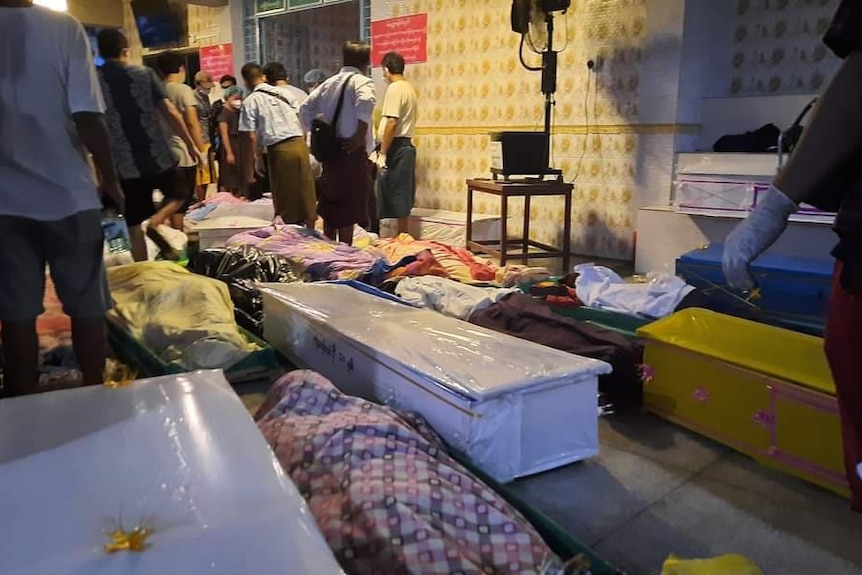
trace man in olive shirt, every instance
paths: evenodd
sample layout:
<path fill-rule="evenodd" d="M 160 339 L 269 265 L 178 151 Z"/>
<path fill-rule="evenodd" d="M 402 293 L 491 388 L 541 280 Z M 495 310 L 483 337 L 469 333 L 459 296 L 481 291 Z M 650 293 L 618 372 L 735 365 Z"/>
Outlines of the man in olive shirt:
<path fill-rule="evenodd" d="M 171 217 L 172 226 L 176 229 L 182 229 L 184 216 L 187 209 L 194 201 L 194 195 L 197 179 L 197 170 L 198 160 L 206 146 L 203 139 L 198 113 L 198 101 L 191 87 L 186 84 L 186 71 L 183 58 L 177 53 L 168 51 L 159 55 L 156 64 L 165 81 L 165 91 L 170 101 L 183 117 L 188 131 L 197 150 L 190 150 L 182 135 L 171 129 L 171 147 L 180 169 L 184 194 L 186 199 L 185 204 L 179 212 Z"/>

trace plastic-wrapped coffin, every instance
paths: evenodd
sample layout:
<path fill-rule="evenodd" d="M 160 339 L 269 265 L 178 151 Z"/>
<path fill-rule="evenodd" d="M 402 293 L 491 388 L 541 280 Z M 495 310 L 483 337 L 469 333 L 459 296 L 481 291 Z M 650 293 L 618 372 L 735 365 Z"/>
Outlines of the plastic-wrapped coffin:
<path fill-rule="evenodd" d="M 199 372 L 140 381 L 120 390 L 96 387 L 0 401 L 0 508 L 4 524 L 14 527 L 0 536 L 0 574 L 138 574 L 199 573 L 233 575 L 243 573 L 342 574 L 297 489 L 282 470 L 248 414 L 220 372 Z M 114 543 L 118 549 L 129 543 L 120 532 L 113 541 L 110 534 L 122 529 L 133 540 L 136 528 L 153 531 L 138 543 L 144 550 L 108 553 L 105 546 Z"/>
<path fill-rule="evenodd" d="M 420 413 L 449 444 L 499 481 L 509 481 L 590 457 L 598 453 L 597 420 L 597 376 L 611 372 L 609 364 L 561 352 L 437 314 L 371 295 L 345 285 L 325 284 L 266 284 L 261 289 L 264 300 L 264 334 L 269 343 L 297 363 L 322 373 L 344 392 L 381 402 L 398 409 Z"/>

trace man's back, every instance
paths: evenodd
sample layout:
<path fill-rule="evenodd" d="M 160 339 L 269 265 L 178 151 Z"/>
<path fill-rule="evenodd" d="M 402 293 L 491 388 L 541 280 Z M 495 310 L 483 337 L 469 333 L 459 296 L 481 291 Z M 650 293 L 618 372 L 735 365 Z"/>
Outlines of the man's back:
<path fill-rule="evenodd" d="M 329 123 L 333 121 L 343 87 L 344 102 L 337 128 L 337 136 L 346 140 L 354 135 L 359 120 L 370 124 L 373 111 L 376 102 L 373 80 L 353 68 L 344 68 L 341 72 L 327 80 L 311 93 L 300 108 L 300 118 L 306 128 L 310 128 L 312 120 L 319 115 L 323 115 Z M 366 134 L 368 152 L 373 148 L 373 135 L 370 128 Z"/>
<path fill-rule="evenodd" d="M 70 16 L 38 7 L 0 8 L 0 214 L 44 220 L 58 220 L 81 211 L 99 208 L 101 205 L 85 151 L 77 133 L 72 114 L 82 112 L 103 112 L 104 108 L 86 35 L 80 24 Z"/>
<path fill-rule="evenodd" d="M 106 116 L 111 137 L 112 149 L 121 179 L 132 179 L 160 174 L 174 167 L 177 163 L 171 151 L 168 134 L 161 119 L 160 109 L 167 97 L 161 82 L 153 70 L 141 66 L 127 65 L 117 61 L 108 60 L 99 72 L 107 107 Z"/>

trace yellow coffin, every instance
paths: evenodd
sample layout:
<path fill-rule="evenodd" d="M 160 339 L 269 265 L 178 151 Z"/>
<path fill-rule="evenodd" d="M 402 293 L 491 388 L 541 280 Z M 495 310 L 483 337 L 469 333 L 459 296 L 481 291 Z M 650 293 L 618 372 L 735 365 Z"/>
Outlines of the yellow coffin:
<path fill-rule="evenodd" d="M 849 492 L 843 465 L 841 432 L 835 391 L 823 348 L 822 339 L 703 310 L 690 309 L 642 328 L 637 333 L 645 339 L 645 404 L 648 409 L 663 417 L 743 452 L 768 465 L 846 496 Z"/>

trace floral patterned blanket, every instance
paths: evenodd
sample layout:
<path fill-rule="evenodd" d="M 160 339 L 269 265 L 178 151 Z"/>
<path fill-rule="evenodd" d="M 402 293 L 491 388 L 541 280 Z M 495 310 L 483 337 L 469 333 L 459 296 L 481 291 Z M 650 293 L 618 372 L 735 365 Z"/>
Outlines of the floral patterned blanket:
<path fill-rule="evenodd" d="M 286 472 L 290 475 L 307 502 L 329 544 L 344 569 L 351 574 L 540 574 L 561 573 L 562 566 L 530 524 L 512 507 L 448 455 L 439 439 L 422 419 L 343 394 L 321 375 L 308 371 L 297 371 L 284 376 L 272 389 L 255 418 Z"/>

